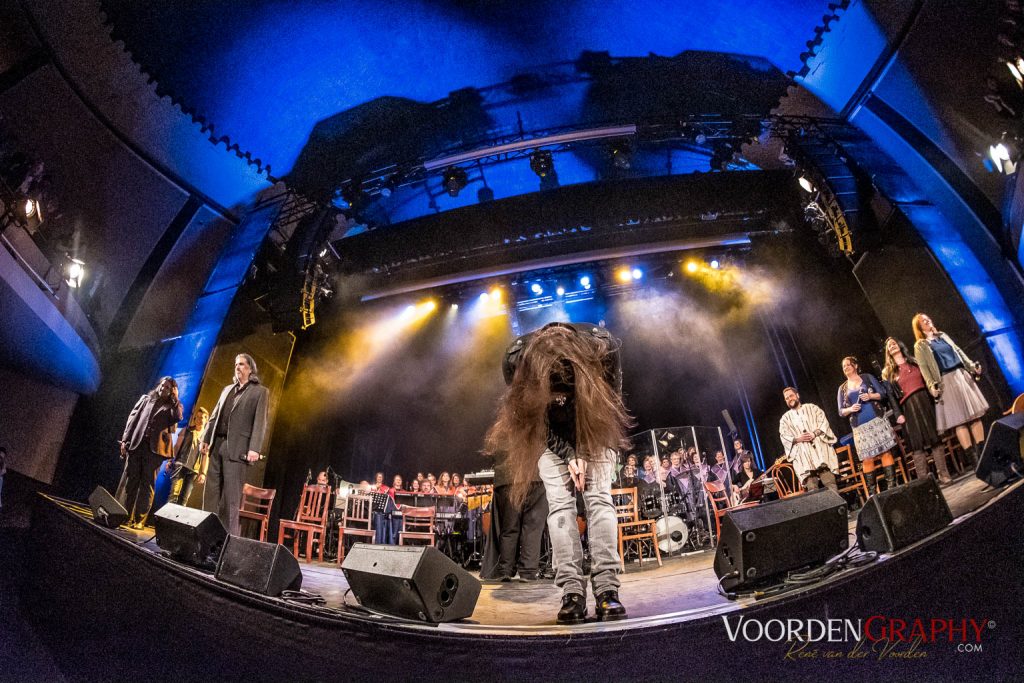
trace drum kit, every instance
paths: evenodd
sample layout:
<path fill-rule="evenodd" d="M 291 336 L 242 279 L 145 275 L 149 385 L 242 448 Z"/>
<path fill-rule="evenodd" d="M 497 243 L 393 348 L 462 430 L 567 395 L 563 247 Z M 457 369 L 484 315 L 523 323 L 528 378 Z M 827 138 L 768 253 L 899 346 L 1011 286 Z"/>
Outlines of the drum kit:
<path fill-rule="evenodd" d="M 680 552 L 688 545 L 694 550 L 701 548 L 710 540 L 705 521 L 706 504 L 702 483 L 691 472 L 688 476 L 689 492 L 686 496 L 679 486 L 675 477 L 669 477 L 667 481 L 660 480 L 650 483 L 642 483 L 638 495 L 640 499 L 640 516 L 645 519 L 654 519 L 660 552 L 671 554 Z"/>

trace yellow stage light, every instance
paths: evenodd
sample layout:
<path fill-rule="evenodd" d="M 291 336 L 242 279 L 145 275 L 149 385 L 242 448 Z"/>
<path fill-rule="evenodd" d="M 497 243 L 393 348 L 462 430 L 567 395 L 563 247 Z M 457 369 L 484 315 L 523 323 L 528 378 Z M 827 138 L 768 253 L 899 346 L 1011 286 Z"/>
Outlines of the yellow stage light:
<path fill-rule="evenodd" d="M 616 277 L 620 282 L 625 283 L 629 283 L 633 281 L 633 276 L 632 269 L 628 267 L 621 267 L 616 272 Z"/>
<path fill-rule="evenodd" d="M 685 266 L 687 272 L 692 274 L 697 272 L 699 268 L 698 263 L 694 260 L 688 260 Z"/>

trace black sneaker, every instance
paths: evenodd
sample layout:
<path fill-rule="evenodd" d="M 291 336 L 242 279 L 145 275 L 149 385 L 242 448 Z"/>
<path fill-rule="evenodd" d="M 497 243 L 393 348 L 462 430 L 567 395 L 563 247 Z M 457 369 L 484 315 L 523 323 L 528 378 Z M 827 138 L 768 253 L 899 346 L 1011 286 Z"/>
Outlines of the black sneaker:
<path fill-rule="evenodd" d="M 585 596 L 577 594 L 565 594 L 562 599 L 562 605 L 557 615 L 557 624 L 579 624 L 584 622 L 587 610 Z"/>
<path fill-rule="evenodd" d="M 619 601 L 618 593 L 614 590 L 609 590 L 596 597 L 595 613 L 598 621 L 609 621 L 622 620 L 628 618 L 624 607 Z"/>

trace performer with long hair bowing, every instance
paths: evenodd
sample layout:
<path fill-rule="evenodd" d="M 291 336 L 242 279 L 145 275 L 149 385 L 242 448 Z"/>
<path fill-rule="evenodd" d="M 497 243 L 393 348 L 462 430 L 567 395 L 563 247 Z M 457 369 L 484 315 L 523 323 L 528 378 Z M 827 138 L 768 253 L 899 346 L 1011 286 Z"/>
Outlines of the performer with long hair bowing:
<path fill-rule="evenodd" d="M 914 354 L 929 391 L 936 400 L 936 427 L 939 434 L 954 428 L 958 440 L 969 460 L 974 464 L 980 454 L 979 448 L 985 438 L 983 425 L 980 418 L 987 412 L 989 406 L 973 378 L 981 375 L 981 366 L 970 359 L 953 341 L 948 335 L 937 329 L 930 317 L 918 312 L 911 321 L 915 337 Z"/>
<path fill-rule="evenodd" d="M 883 397 L 881 385 L 873 375 L 860 372 L 858 360 L 851 355 L 842 359 L 842 368 L 847 379 L 839 387 L 837 400 L 840 415 L 848 418 L 852 427 L 855 448 L 863 466 L 863 472 L 869 495 L 875 493 L 877 461 L 880 456 L 888 488 L 895 486 L 895 467 L 892 450 L 896 445 L 895 434 L 890 424 L 885 418 L 880 402 Z"/>
<path fill-rule="evenodd" d="M 583 552 L 576 517 L 575 491 L 582 491 L 588 519 L 588 538 L 592 558 L 591 581 L 596 603 L 595 612 L 599 621 L 624 619 L 627 614 L 617 595 L 619 589 L 616 515 L 610 492 L 615 463 L 615 449 L 623 445 L 631 420 L 622 402 L 618 342 L 606 329 L 590 324 L 550 323 L 538 331 L 516 339 L 506 352 L 502 370 L 508 389 L 500 402 L 496 420 L 486 436 L 485 451 L 491 455 L 502 453 L 511 480 L 509 497 L 512 504 L 521 507 L 538 469 L 549 505 L 548 526 L 552 544 L 555 584 L 564 592 L 557 620 L 560 624 L 582 623 L 586 616 L 586 586 L 582 568 Z"/>

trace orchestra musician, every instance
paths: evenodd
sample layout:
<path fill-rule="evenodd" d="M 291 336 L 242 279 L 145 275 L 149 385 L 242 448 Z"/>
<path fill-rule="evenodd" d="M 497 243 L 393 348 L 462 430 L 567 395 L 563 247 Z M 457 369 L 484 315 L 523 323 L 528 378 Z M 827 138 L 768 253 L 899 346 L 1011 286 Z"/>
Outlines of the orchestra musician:
<path fill-rule="evenodd" d="M 740 469 L 733 479 L 733 496 L 734 504 L 745 502 L 750 498 L 750 491 L 752 483 L 762 476 L 763 472 L 757 468 L 752 456 L 745 454 L 740 457 Z"/>

